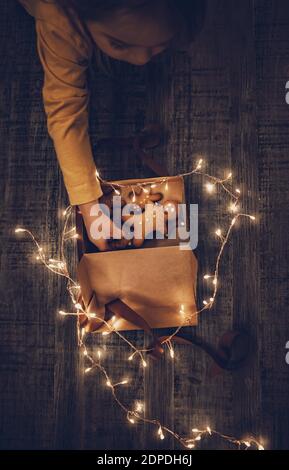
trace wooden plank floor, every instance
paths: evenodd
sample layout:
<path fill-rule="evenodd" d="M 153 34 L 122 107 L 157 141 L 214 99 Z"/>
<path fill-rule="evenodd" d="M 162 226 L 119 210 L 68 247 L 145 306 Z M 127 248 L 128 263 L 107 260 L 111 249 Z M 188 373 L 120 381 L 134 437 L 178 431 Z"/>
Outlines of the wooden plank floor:
<path fill-rule="evenodd" d="M 158 418 L 181 434 L 186 434 L 191 428 L 208 424 L 224 433 L 239 436 L 252 433 L 263 438 L 267 448 L 289 449 L 289 367 L 285 362 L 285 345 L 289 338 L 288 305 L 288 284 L 289 122 L 289 107 L 285 102 L 285 84 L 289 77 L 289 10 L 287 0 L 209 0 L 209 10 L 205 28 L 190 52 L 178 52 L 170 57 L 166 55 L 144 69 L 123 65 L 113 66 L 109 76 L 92 67 L 90 78 L 92 91 L 91 132 L 96 161 L 103 177 L 109 179 L 145 176 L 144 169 L 136 165 L 132 154 L 123 150 L 97 150 L 97 140 L 102 137 L 127 136 L 141 129 L 147 121 L 160 121 L 167 131 L 166 143 L 156 151 L 159 158 L 166 162 L 172 173 L 190 170 L 198 153 L 205 155 L 210 173 L 219 174 L 231 168 L 246 195 L 245 208 L 258 214 L 258 224 L 242 223 L 235 233 L 222 263 L 221 288 L 216 307 L 201 317 L 197 328 L 187 331 L 188 336 L 197 333 L 213 343 L 230 327 L 239 327 L 248 330 L 254 348 L 248 365 L 242 370 L 212 378 L 210 372 L 211 362 L 202 352 L 182 346 L 177 348 L 174 363 L 169 357 L 147 368 L 144 375 L 136 363 L 127 362 L 128 350 L 116 337 L 94 337 L 90 346 L 105 349 L 104 362 L 114 378 L 131 377 L 131 385 L 121 391 L 121 397 L 128 404 L 137 398 L 146 401 L 146 414 Z M 61 230 L 61 212 L 67 200 L 51 142 L 47 134 L 41 97 L 42 73 L 36 51 L 33 21 L 15 1 L 4 0 L 1 7 L 0 35 L 1 91 L 1 157 L 0 164 L 1 192 L 1 276 L 0 280 L 1 336 L 1 390 L 0 447 L 6 449 L 173 449 L 177 444 L 168 438 L 161 442 L 156 437 L 156 431 L 148 426 L 131 427 L 109 395 L 102 378 L 92 374 L 84 377 L 77 347 L 75 320 L 59 318 L 58 308 L 69 306 L 64 283 L 43 269 L 35 259 L 33 247 L 26 238 L 14 236 L 15 225 L 23 225 L 34 232 L 47 250 L 57 255 Z M 224 199 L 218 196 L 213 201 L 203 194 L 202 181 L 195 177 L 186 179 L 187 201 L 200 204 L 200 226 L 198 254 L 201 275 L 211 268 L 219 245 L 212 235 L 216 226 L 226 223 Z M 215 438 L 202 444 L 204 448 L 221 448 L 225 445 Z M 143 334 L 132 332 L 127 337 L 140 345 L 144 344 Z M 201 281 L 197 290 L 200 302 L 209 292 Z M 70 259 L 72 267 L 76 267 L 76 254 L 72 248 Z"/>

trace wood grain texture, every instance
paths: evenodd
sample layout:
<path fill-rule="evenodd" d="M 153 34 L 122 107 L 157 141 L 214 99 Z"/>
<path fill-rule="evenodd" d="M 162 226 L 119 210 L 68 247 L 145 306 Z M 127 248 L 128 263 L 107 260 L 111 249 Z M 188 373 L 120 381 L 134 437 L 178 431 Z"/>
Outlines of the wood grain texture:
<path fill-rule="evenodd" d="M 261 437 L 270 449 L 289 449 L 289 367 L 285 362 L 285 343 L 289 340 L 288 297 L 289 108 L 285 101 L 285 87 L 289 71 L 289 12 L 287 0 L 209 0 L 209 9 L 205 28 L 190 51 L 179 51 L 170 56 L 166 54 L 144 69 L 115 63 L 109 76 L 92 65 L 89 78 L 92 92 L 90 122 L 92 143 L 97 164 L 103 177 L 109 179 L 146 176 L 145 169 L 136 162 L 132 153 L 123 149 L 106 150 L 97 148 L 97 139 L 114 136 L 127 136 L 141 129 L 146 122 L 158 121 L 163 124 L 166 135 L 164 145 L 155 151 L 159 159 L 166 162 L 172 173 L 190 170 L 198 153 L 205 155 L 210 173 L 220 174 L 232 168 L 245 196 L 245 208 L 258 214 L 258 224 L 243 222 L 235 233 L 222 263 L 221 290 L 214 310 L 201 316 L 198 328 L 186 329 L 187 336 L 198 334 L 213 343 L 230 327 L 242 328 L 250 334 L 253 348 L 249 363 L 244 369 L 212 378 L 211 362 L 201 351 L 183 346 L 176 347 L 176 360 L 171 362 L 169 355 L 143 372 L 136 361 L 128 362 L 129 349 L 115 336 L 90 338 L 91 347 L 104 349 L 104 362 L 109 372 L 117 381 L 125 376 L 131 378 L 131 385 L 120 389 L 120 396 L 128 405 L 137 399 L 146 401 L 146 415 L 158 418 L 181 434 L 186 433 L 194 426 L 209 425 L 225 433 L 241 436 L 250 431 Z M 0 35 L 1 91 L 1 154 L 0 167 L 1 189 L 1 257 L 0 292 L 1 322 L 1 391 L 0 448 L 6 449 L 174 449 L 177 443 L 168 438 L 161 442 L 156 437 L 156 429 L 146 426 L 131 426 L 112 400 L 101 376 L 90 374 L 84 377 L 82 359 L 78 354 L 75 321 L 58 317 L 57 309 L 69 307 L 64 282 L 43 269 L 34 259 L 34 250 L 27 238 L 13 235 L 14 226 L 22 225 L 32 230 L 44 246 L 55 256 L 58 252 L 61 224 L 60 214 L 67 200 L 52 144 L 47 134 L 41 95 L 43 73 L 36 52 L 33 21 L 16 2 L 4 0 L 1 7 Z M 213 201 L 203 193 L 203 179 L 194 177 L 186 180 L 187 201 L 200 204 L 200 218 L 198 255 L 201 275 L 210 270 L 219 246 L 213 235 L 215 227 L 228 223 L 223 198 L 219 193 Z M 126 336 L 140 347 L 147 343 L 141 332 L 130 332 Z M 207 448 L 228 448 L 216 438 L 201 444 Z M 198 292 L 199 302 L 210 294 L 210 289 L 200 281 Z M 76 252 L 72 249 L 69 256 L 72 268 L 76 267 Z"/>

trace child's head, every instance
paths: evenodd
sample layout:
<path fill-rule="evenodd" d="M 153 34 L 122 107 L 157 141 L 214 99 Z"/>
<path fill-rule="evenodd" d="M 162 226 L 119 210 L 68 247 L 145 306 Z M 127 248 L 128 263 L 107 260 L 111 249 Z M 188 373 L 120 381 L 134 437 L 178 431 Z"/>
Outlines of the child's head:
<path fill-rule="evenodd" d="M 60 4 L 66 8 L 72 7 L 86 24 L 90 33 L 98 47 L 109 56 L 115 59 L 128 62 L 137 65 L 144 65 L 153 57 L 168 48 L 175 40 L 185 36 L 189 32 L 193 36 L 199 28 L 204 16 L 204 10 L 205 0 L 58 0 Z M 188 18 L 190 15 L 191 22 Z"/>

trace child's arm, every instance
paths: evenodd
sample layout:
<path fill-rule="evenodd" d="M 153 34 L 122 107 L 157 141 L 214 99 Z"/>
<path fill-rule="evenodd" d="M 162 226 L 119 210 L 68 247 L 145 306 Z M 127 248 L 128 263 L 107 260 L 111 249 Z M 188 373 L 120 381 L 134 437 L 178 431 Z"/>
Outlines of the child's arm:
<path fill-rule="evenodd" d="M 90 57 L 89 45 L 81 41 L 81 37 L 75 32 L 70 34 L 48 22 L 36 19 L 37 42 L 39 55 L 45 72 L 43 92 L 44 104 L 47 117 L 49 134 L 52 137 L 70 201 L 71 205 L 79 205 L 98 199 L 102 194 L 99 182 L 96 177 L 96 171 L 88 131 L 88 106 L 89 96 L 86 81 L 86 71 Z"/>

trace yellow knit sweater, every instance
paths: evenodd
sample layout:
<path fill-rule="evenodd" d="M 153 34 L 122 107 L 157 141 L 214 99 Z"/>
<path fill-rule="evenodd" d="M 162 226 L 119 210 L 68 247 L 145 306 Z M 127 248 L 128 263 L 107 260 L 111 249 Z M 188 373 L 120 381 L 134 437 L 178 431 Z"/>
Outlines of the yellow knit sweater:
<path fill-rule="evenodd" d="M 35 19 L 37 35 L 37 45 L 40 58 L 44 71 L 44 78 L 43 95 L 45 110 L 47 115 L 48 131 L 53 140 L 58 159 L 63 175 L 66 188 L 72 205 L 86 203 L 100 197 L 102 193 L 99 182 L 96 176 L 96 170 L 91 147 L 88 130 L 88 111 L 89 93 L 87 88 L 86 71 L 92 56 L 95 45 L 87 33 L 82 23 L 77 17 L 69 18 L 56 4 L 37 0 L 18 0 Z"/>

